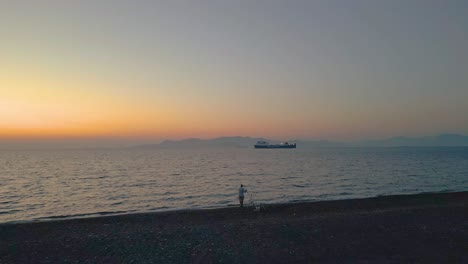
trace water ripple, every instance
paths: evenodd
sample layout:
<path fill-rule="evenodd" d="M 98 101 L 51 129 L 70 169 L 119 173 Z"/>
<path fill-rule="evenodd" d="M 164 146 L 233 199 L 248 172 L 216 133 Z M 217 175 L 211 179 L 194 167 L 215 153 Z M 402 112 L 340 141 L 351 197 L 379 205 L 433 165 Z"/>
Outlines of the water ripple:
<path fill-rule="evenodd" d="M 351 149 L 298 149 L 290 151 L 278 151 L 260 152 L 253 149 L 158 150 L 140 150 L 136 149 L 108 150 L 17 151 L 0 151 L 0 222 L 79 217 L 136 212 L 233 206 L 237 204 L 237 187 L 243 183 L 258 202 L 266 203 L 308 201 L 365 197 L 393 194 L 404 194 L 424 192 L 468 191 L 468 148 L 370 148 Z"/>

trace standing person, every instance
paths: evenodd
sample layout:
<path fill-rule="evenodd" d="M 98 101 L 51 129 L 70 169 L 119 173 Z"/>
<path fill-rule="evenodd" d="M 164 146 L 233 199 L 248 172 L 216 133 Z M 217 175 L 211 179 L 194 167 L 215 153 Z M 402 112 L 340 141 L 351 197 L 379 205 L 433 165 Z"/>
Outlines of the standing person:
<path fill-rule="evenodd" d="M 239 197 L 240 207 L 243 207 L 244 195 L 245 192 L 247 192 L 247 189 L 244 189 L 243 185 L 241 183 L 239 190 Z"/>

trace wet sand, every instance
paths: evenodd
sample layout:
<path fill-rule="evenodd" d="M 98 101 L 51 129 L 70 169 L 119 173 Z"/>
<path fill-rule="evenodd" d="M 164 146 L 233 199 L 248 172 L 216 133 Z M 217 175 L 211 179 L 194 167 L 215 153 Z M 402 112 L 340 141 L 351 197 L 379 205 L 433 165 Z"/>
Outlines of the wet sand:
<path fill-rule="evenodd" d="M 468 192 L 390 196 L 364 199 L 268 205 L 260 213 L 248 208 L 228 208 L 207 210 L 138 214 L 30 223 L 0 225 L 0 263 L 62 263 L 66 262 L 95 263 L 269 263 L 352 262 L 379 263 L 399 262 L 468 263 Z"/>

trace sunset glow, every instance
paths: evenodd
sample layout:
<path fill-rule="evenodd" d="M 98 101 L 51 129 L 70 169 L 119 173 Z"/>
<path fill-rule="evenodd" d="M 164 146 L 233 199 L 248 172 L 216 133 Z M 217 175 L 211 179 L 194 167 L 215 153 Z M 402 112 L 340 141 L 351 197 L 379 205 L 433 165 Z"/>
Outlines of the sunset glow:
<path fill-rule="evenodd" d="M 297 3 L 285 8 L 282 2 L 246 3 L 239 4 L 204 1 L 200 3 L 136 3 L 128 1 L 94 3 L 86 1 L 47 1 L 43 2 L 14 1 L 0 4 L 0 31 L 3 37 L 0 58 L 0 140 L 16 139 L 114 137 L 153 141 L 191 137 L 209 138 L 221 136 L 255 136 L 288 139 L 327 139 L 350 140 L 406 135 L 426 135 L 449 132 L 468 134 L 467 75 L 463 72 L 468 66 L 466 20 L 457 5 L 430 5 L 405 4 L 406 9 L 387 16 L 396 3 L 386 2 L 375 4 L 357 3 L 353 5 L 324 1 Z"/>

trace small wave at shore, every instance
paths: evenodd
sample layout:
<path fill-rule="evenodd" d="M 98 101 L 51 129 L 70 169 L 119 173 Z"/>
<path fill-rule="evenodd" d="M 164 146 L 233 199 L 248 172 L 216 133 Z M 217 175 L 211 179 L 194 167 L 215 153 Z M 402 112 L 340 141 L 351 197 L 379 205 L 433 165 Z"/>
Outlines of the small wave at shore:
<path fill-rule="evenodd" d="M 179 212 L 194 211 L 213 210 L 217 209 L 238 207 L 238 204 L 230 203 L 222 206 L 216 205 L 196 207 L 180 208 L 161 207 L 157 208 L 152 208 L 147 210 L 111 211 L 95 212 L 86 214 L 64 215 L 55 215 L 46 217 L 42 217 L 29 220 L 19 220 L 0 223 L 0 225 L 7 224 L 5 225 L 22 223 L 43 222 L 77 219 L 83 219 L 116 216 L 147 214 L 156 213 Z M 305 199 L 291 200 L 284 202 L 263 202 L 260 204 L 267 206 L 289 205 L 305 203 L 317 203 L 322 202 L 343 201 L 359 199 L 360 200 L 364 199 L 381 198 L 410 197 L 416 197 L 422 195 L 427 196 L 445 194 L 457 194 L 466 193 L 468 192 L 452 191 L 440 191 L 436 192 L 425 192 L 409 194 L 402 194 L 380 195 L 369 197 L 357 197 L 346 199 Z M 247 209 L 251 204 L 247 202 L 246 205 Z"/>

